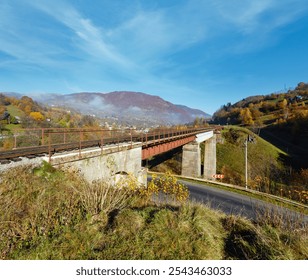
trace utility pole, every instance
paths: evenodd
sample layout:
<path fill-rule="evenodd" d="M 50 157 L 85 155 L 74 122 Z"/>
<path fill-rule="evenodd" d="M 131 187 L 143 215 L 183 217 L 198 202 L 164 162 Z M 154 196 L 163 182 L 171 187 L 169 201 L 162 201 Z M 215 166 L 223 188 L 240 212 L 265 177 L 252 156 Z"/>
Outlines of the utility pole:
<path fill-rule="evenodd" d="M 248 189 L 248 142 L 250 142 L 254 143 L 255 141 L 255 139 L 251 136 L 249 134 L 245 140 L 244 144 L 245 148 L 245 188 Z"/>
<path fill-rule="evenodd" d="M 246 137 L 244 145 L 245 147 L 245 188 L 248 189 L 248 157 L 247 155 L 248 149 L 247 150 L 248 145 L 248 141 Z"/>

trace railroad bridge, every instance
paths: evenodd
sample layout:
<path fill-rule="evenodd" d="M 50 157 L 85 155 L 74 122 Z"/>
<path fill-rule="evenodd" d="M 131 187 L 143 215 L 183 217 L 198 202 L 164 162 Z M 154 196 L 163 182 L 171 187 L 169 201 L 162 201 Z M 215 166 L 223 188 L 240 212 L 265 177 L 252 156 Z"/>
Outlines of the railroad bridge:
<path fill-rule="evenodd" d="M 89 181 L 100 179 L 112 176 L 121 176 L 121 174 L 132 174 L 142 183 L 146 183 L 146 171 L 142 166 L 142 160 L 156 156 L 181 146 L 183 150 L 182 163 L 182 175 L 194 177 L 201 177 L 201 154 L 200 143 L 205 142 L 204 159 L 204 169 L 203 176 L 208 179 L 212 179 L 212 175 L 216 173 L 216 136 L 214 128 L 207 127 L 205 128 L 195 128 L 182 130 L 174 129 L 158 129 L 149 133 L 140 132 L 132 129 L 114 130 L 90 129 L 50 129 L 46 128 L 21 130 L 12 135 L 10 139 L 14 146 L 12 150 L 0 152 L 0 173 L 4 171 L 8 168 L 24 164 L 30 164 L 39 165 L 45 160 L 55 167 L 71 169 L 81 173 Z"/>

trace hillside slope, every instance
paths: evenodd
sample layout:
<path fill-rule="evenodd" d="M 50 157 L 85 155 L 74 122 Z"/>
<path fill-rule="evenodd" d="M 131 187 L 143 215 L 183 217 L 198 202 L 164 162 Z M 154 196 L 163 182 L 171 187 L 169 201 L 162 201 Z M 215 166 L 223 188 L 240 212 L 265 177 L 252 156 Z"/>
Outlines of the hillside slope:
<path fill-rule="evenodd" d="M 254 143 L 248 143 L 247 153 L 248 155 L 248 184 L 249 188 L 299 201 L 308 204 L 308 197 L 306 193 L 308 190 L 308 169 L 302 169 L 298 171 L 289 168 L 290 156 L 282 150 L 245 128 L 232 126 L 224 129 L 223 133 L 224 143 L 217 144 L 217 172 L 225 175 L 223 181 L 229 183 L 242 186 L 245 186 L 245 150 L 244 143 L 248 135 L 254 138 Z"/>
<path fill-rule="evenodd" d="M 240 125 L 247 127 L 268 141 L 272 143 L 290 155 L 288 164 L 293 168 L 299 169 L 302 168 L 308 168 L 308 103 L 308 83 L 299 83 L 296 88 L 284 93 L 278 93 L 266 95 L 251 96 L 233 104 L 229 103 L 223 106 L 213 116 L 213 123 Z"/>

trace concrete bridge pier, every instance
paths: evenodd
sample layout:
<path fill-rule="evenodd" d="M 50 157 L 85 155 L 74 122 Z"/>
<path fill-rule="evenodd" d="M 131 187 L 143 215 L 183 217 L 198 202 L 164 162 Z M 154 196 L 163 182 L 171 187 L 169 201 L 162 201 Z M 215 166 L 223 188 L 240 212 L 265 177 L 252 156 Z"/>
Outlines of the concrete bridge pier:
<path fill-rule="evenodd" d="M 213 175 L 216 174 L 216 136 L 214 133 L 213 137 L 205 141 L 204 161 L 204 168 L 203 177 L 206 179 L 212 179 L 213 181 Z"/>
<path fill-rule="evenodd" d="M 183 176 L 196 177 L 200 177 L 201 175 L 201 151 L 200 146 L 198 142 L 192 142 L 183 146 L 182 165 L 182 174 Z"/>
<path fill-rule="evenodd" d="M 204 173 L 203 177 L 206 179 L 213 179 L 212 175 L 216 174 L 216 136 L 212 131 L 204 133 L 200 134 L 199 133 L 196 137 L 195 141 L 190 143 L 183 146 L 182 163 L 182 175 L 190 177 L 201 177 L 201 154 L 200 143 L 205 142 L 204 161 Z"/>

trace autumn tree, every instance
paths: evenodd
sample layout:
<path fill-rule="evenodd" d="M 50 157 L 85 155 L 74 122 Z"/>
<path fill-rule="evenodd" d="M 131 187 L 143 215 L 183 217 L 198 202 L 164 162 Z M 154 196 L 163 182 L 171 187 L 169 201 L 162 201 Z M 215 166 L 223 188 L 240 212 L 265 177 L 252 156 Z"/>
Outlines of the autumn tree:
<path fill-rule="evenodd" d="M 26 105 L 23 109 L 23 110 L 27 115 L 31 115 L 30 114 L 32 110 L 32 109 L 31 105 Z"/>
<path fill-rule="evenodd" d="M 2 105 L 0 105 L 0 115 L 1 115 L 6 111 L 6 107 Z"/>
<path fill-rule="evenodd" d="M 280 102 L 278 104 L 278 108 L 281 109 L 285 109 L 286 108 L 288 103 L 286 99 L 285 98 Z"/>
<path fill-rule="evenodd" d="M 245 108 L 240 110 L 240 119 L 242 124 L 245 125 L 250 125 L 254 124 L 253 117 L 252 119 L 252 114 L 249 108 Z"/>
<path fill-rule="evenodd" d="M 194 127 L 197 127 L 206 125 L 207 122 L 205 118 L 201 117 L 196 117 L 193 123 Z"/>
<path fill-rule="evenodd" d="M 259 106 L 252 103 L 249 104 L 249 109 L 251 112 L 253 120 L 258 120 L 262 115 L 261 111 L 260 113 L 258 106 L 259 108 Z"/>
<path fill-rule="evenodd" d="M 79 123 L 79 126 L 84 127 L 92 127 L 99 126 L 99 125 L 96 118 L 92 116 L 88 115 L 83 115 Z"/>
<path fill-rule="evenodd" d="M 266 114 L 270 113 L 271 112 L 276 110 L 276 105 L 277 104 L 266 101 L 264 101 L 264 103 L 263 101 L 261 105 L 260 103 L 260 111 Z"/>
<path fill-rule="evenodd" d="M 37 112 L 30 112 L 29 116 L 36 121 L 43 121 L 45 119 L 43 115 L 41 114 L 43 113 Z"/>

